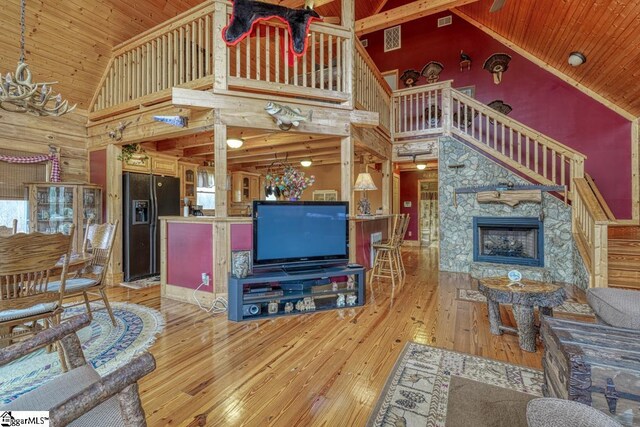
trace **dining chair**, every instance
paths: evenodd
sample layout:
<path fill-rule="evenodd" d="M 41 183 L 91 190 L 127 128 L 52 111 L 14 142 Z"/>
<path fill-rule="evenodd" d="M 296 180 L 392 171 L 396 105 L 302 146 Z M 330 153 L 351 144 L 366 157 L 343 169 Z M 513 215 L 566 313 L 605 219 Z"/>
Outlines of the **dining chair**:
<path fill-rule="evenodd" d="M 376 251 L 371 270 L 369 273 L 369 284 L 372 290 L 374 279 L 387 278 L 391 279 L 392 291 L 392 299 L 395 293 L 396 279 L 401 285 L 403 278 L 398 257 L 398 245 L 400 241 L 401 234 L 406 220 L 406 214 L 398 214 L 393 215 L 391 236 L 387 241 L 371 245 Z"/>
<path fill-rule="evenodd" d="M 64 290 L 64 298 L 69 298 L 81 296 L 84 301 L 70 306 L 85 304 L 89 317 L 92 318 L 91 301 L 102 301 L 109 315 L 113 325 L 116 326 L 116 321 L 106 293 L 106 283 L 104 278 L 112 252 L 113 245 L 119 222 L 114 223 L 88 224 L 82 250 L 92 255 L 90 263 L 74 275 L 67 279 Z M 52 282 L 50 288 L 55 290 L 59 286 L 57 282 Z M 91 300 L 90 297 L 98 297 Z"/>
<path fill-rule="evenodd" d="M 12 235 L 17 233 L 17 227 L 18 221 L 17 219 L 13 219 L 12 223 L 12 227 L 9 227 L 0 225 L 0 236 L 5 236 Z"/>
<path fill-rule="evenodd" d="M 73 242 L 73 224 L 68 235 L 60 233 L 52 234 L 33 233 L 29 234 L 20 233 L 8 236 L 0 236 L 0 345 L 5 345 L 23 336 L 35 333 L 40 329 L 59 324 L 62 310 L 62 294 L 64 290 L 68 265 Z M 57 289 L 50 289 L 51 277 L 60 274 Z"/>
<path fill-rule="evenodd" d="M 145 413 L 140 399 L 137 382 L 156 368 L 155 359 L 150 353 L 144 352 L 103 377 L 98 374 L 91 364 L 85 358 L 77 332 L 91 323 L 87 314 L 73 317 L 61 324 L 39 333 L 35 337 L 0 350 L 0 369 L 9 369 L 8 364 L 54 342 L 60 342 L 69 363 L 69 370 L 34 388 L 10 402 L 0 406 L 0 413 L 6 411 L 48 411 L 50 426 L 72 426 L 109 427 L 113 426 L 138 427 L 146 426 Z"/>

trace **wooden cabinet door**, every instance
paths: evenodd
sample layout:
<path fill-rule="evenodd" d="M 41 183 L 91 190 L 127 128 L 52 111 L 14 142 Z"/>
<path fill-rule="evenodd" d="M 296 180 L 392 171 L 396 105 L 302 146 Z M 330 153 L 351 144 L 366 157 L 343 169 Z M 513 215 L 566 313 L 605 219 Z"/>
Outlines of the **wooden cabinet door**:
<path fill-rule="evenodd" d="M 249 202 L 260 199 L 260 188 L 259 181 L 260 183 L 259 177 L 255 176 L 251 176 L 250 179 L 249 185 L 250 189 L 249 196 Z"/>
<path fill-rule="evenodd" d="M 152 157 L 152 173 L 167 176 L 171 176 L 176 177 L 178 174 L 178 166 L 177 159 L 172 158 L 156 157 Z"/>

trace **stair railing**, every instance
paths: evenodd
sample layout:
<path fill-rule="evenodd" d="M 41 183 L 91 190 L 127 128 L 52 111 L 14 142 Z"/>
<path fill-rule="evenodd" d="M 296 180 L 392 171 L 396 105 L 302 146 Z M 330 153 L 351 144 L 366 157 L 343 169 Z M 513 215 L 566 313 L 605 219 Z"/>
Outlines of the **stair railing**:
<path fill-rule="evenodd" d="M 378 112 L 380 119 L 380 127 L 389 135 L 391 127 L 390 123 L 391 115 L 391 97 L 392 91 L 375 64 L 360 41 L 356 38 L 354 42 L 356 54 L 355 57 L 354 101 L 357 108 L 369 111 Z"/>
<path fill-rule="evenodd" d="M 572 227 L 577 245 L 590 275 L 589 287 L 606 287 L 608 283 L 608 226 L 610 219 L 606 211 L 598 200 L 597 195 L 586 178 L 575 178 L 574 183 L 574 197 L 572 201 Z"/>

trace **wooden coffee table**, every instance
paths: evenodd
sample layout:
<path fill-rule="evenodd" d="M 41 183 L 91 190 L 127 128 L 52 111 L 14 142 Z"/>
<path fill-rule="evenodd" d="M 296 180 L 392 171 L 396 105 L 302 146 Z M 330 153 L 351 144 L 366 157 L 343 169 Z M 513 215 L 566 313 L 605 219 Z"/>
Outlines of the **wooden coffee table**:
<path fill-rule="evenodd" d="M 479 278 L 478 289 L 487 299 L 491 334 L 500 335 L 505 331 L 518 333 L 520 349 L 530 352 L 536 352 L 536 334 L 538 330 L 534 320 L 534 306 L 539 306 L 541 314 L 552 315 L 552 308 L 560 305 L 566 300 L 566 294 L 563 287 L 548 283 L 532 280 L 523 279 L 517 283 L 513 283 L 507 277 Z M 512 304 L 513 311 L 517 325 L 517 329 L 502 325 L 499 304 Z"/>

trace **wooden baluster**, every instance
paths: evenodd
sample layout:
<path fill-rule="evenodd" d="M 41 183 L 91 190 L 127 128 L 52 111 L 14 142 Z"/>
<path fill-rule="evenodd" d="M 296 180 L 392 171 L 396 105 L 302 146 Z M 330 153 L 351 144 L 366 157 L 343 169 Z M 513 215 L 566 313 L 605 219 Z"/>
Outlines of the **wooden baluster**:
<path fill-rule="evenodd" d="M 205 76 L 209 76 L 212 72 L 211 44 L 211 38 L 212 34 L 211 27 L 211 15 L 206 15 L 205 20 L 204 36 L 205 40 L 205 68 L 204 70 Z M 227 51 L 230 52 L 230 49 Z"/>
<path fill-rule="evenodd" d="M 344 89 L 342 85 L 343 78 L 342 65 L 342 38 L 338 37 L 336 40 L 336 65 L 337 75 L 336 90 L 343 91 Z"/>
<path fill-rule="evenodd" d="M 529 136 L 526 136 L 525 139 L 526 160 L 526 167 L 530 169 L 530 141 Z"/>
<path fill-rule="evenodd" d="M 265 67 L 266 79 L 267 83 L 271 81 L 270 58 L 271 54 L 270 53 L 270 47 L 271 43 L 270 32 L 271 27 L 267 24 L 265 27 L 265 49 L 266 63 Z"/>
<path fill-rule="evenodd" d="M 171 87 L 175 84 L 173 82 L 174 80 L 174 59 L 175 61 L 174 52 L 174 34 L 175 33 L 171 32 L 167 34 L 167 58 L 168 62 L 167 67 L 167 87 Z"/>
<path fill-rule="evenodd" d="M 513 146 L 513 130 L 510 126 L 509 129 L 509 158 L 513 160 L 514 151 Z"/>
<path fill-rule="evenodd" d="M 561 170 L 560 172 L 561 176 L 561 180 L 560 185 L 565 185 L 566 183 L 566 172 L 565 168 L 566 158 L 564 154 L 560 154 L 560 166 Z"/>
<path fill-rule="evenodd" d="M 519 132 L 517 132 L 518 150 L 518 162 L 521 166 L 523 164 L 522 161 L 522 134 Z"/>
<path fill-rule="evenodd" d="M 544 144 L 540 147 L 542 148 L 543 170 L 543 177 L 548 178 L 549 174 L 547 164 L 547 159 L 548 157 L 547 152 L 547 148 Z"/>
<path fill-rule="evenodd" d="M 407 131 L 407 97 L 408 96 L 404 95 L 402 97 L 404 105 L 403 110 L 403 126 L 402 131 L 405 132 Z"/>
<path fill-rule="evenodd" d="M 196 47 L 197 48 L 198 66 L 198 78 L 204 77 L 204 71 L 203 56 L 202 51 L 204 50 L 203 37 L 203 19 L 199 17 L 196 27 L 197 27 L 198 43 Z"/>
<path fill-rule="evenodd" d="M 235 77 L 241 77 L 241 67 L 242 47 L 242 42 L 235 44 L 235 55 L 236 59 L 235 64 Z"/>
<path fill-rule="evenodd" d="M 250 79 L 251 79 L 251 37 L 247 37 L 244 39 L 245 47 L 245 78 Z"/>
<path fill-rule="evenodd" d="M 501 134 L 502 150 L 502 154 L 505 155 L 506 153 L 506 146 L 505 131 L 505 127 L 503 122 L 500 127 L 501 127 Z"/>
<path fill-rule="evenodd" d="M 173 86 L 177 86 L 180 81 L 180 68 L 179 63 L 181 63 L 182 59 L 180 55 L 180 34 L 178 30 L 174 30 L 173 33 Z"/>
<path fill-rule="evenodd" d="M 555 150 L 551 150 L 550 155 L 551 153 L 551 168 L 552 178 L 551 178 L 554 184 L 558 183 L 557 182 L 557 165 L 556 167 L 557 159 L 557 153 Z"/>
<path fill-rule="evenodd" d="M 185 83 L 185 59 L 186 61 L 185 46 L 186 42 L 185 35 L 185 28 L 180 26 L 179 49 L 179 53 L 178 57 L 179 65 L 179 80 L 178 84 L 182 84 Z"/>
<path fill-rule="evenodd" d="M 188 82 L 192 80 L 192 34 L 190 25 L 186 23 L 185 28 L 185 42 L 184 40 L 186 57 L 185 60 L 185 82 Z"/>
<path fill-rule="evenodd" d="M 327 65 L 328 73 L 328 90 L 333 90 L 333 58 L 334 60 L 333 53 L 333 36 L 329 34 L 328 39 L 328 67 Z"/>
<path fill-rule="evenodd" d="M 484 113 L 481 112 L 479 116 L 478 123 L 478 138 L 477 138 L 479 142 L 483 143 L 483 121 Z"/>
<path fill-rule="evenodd" d="M 539 159 L 538 157 L 539 145 L 537 140 L 533 140 L 534 156 L 534 168 L 535 172 L 539 174 Z"/>
<path fill-rule="evenodd" d="M 285 29 L 284 33 L 285 55 L 283 62 L 284 60 L 284 82 L 285 84 L 289 84 L 290 73 L 289 68 L 290 47 L 289 38 L 289 33 Z"/>
<path fill-rule="evenodd" d="M 166 89 L 170 86 L 168 83 L 168 71 L 169 67 L 168 52 L 168 39 L 167 35 L 163 35 L 162 38 L 162 84 L 161 89 Z"/>
<path fill-rule="evenodd" d="M 118 103 L 123 103 L 125 100 L 124 92 L 125 84 L 125 76 L 124 67 L 125 69 L 124 60 L 124 56 L 120 56 L 118 59 L 118 71 L 119 75 L 118 86 Z"/>
<path fill-rule="evenodd" d="M 325 71 L 325 54 L 324 49 L 325 51 L 324 40 L 324 33 L 320 33 L 320 89 L 324 89 L 325 87 L 324 81 Z"/>
<path fill-rule="evenodd" d="M 316 49 L 315 32 L 311 32 L 311 87 L 316 88 L 316 71 L 315 67 L 316 59 Z"/>
<path fill-rule="evenodd" d="M 298 83 L 299 78 L 298 73 L 298 64 L 299 60 L 298 57 L 294 56 L 293 57 L 293 85 L 298 86 L 299 82 Z"/>
<path fill-rule="evenodd" d="M 191 24 L 191 81 L 195 80 L 199 77 L 197 75 L 198 69 L 198 58 L 197 31 L 196 23 L 194 20 Z"/>

